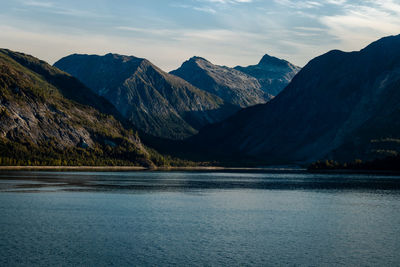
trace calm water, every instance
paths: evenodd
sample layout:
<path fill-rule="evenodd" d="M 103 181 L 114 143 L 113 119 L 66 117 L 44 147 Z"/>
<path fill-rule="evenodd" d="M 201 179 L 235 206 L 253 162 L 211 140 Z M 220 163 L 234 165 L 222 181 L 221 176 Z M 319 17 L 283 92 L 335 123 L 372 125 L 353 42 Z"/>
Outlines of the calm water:
<path fill-rule="evenodd" d="M 141 266 L 190 265 L 223 266 L 330 266 L 334 265 L 379 266 L 400 266 L 400 177 L 388 176 L 308 174 L 299 172 L 283 173 L 217 173 L 169 172 L 91 173 L 32 172 L 2 172 L 0 176 L 0 266 L 40 265 L 55 266 L 108 266 L 112 265 Z"/>

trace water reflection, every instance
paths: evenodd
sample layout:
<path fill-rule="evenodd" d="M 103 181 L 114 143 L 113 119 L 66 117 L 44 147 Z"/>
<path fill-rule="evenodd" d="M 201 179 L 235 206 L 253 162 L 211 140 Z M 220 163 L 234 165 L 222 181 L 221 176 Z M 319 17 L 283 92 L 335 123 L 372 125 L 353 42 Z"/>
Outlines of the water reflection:
<path fill-rule="evenodd" d="M 313 189 L 352 190 L 400 190 L 400 176 L 393 176 L 354 174 L 314 174 L 300 171 L 285 173 L 280 172 L 266 173 L 202 172 L 0 172 L 0 192 L 14 191 L 12 192 L 55 191 L 168 191 L 183 191 L 225 189 L 266 189 L 289 190 Z"/>

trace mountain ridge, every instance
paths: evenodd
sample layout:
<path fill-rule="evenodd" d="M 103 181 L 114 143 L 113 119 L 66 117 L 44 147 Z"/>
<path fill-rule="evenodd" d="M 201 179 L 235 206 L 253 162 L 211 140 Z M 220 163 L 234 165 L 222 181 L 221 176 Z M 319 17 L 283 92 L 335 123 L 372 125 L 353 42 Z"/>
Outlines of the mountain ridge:
<path fill-rule="evenodd" d="M 104 56 L 92 55 L 71 55 L 57 61 L 54 65 L 76 77 L 95 92 L 102 95 L 107 99 L 128 119 L 139 129 L 154 136 L 175 139 L 183 139 L 194 134 L 205 125 L 223 119 L 237 111 L 239 109 L 226 104 L 218 97 L 203 91 L 197 88 L 180 78 L 164 72 L 147 60 L 134 57 L 115 54 L 108 54 Z M 117 79 L 108 79 L 107 75 L 119 78 Z"/>
<path fill-rule="evenodd" d="M 182 63 L 181 67 L 170 72 L 172 74 L 178 76 L 199 88 L 213 94 L 217 95 L 225 101 L 231 104 L 236 105 L 242 108 L 269 101 L 272 97 L 261 90 L 261 86 L 257 79 L 235 69 L 224 66 L 215 65 L 203 57 L 195 56 Z"/>
<path fill-rule="evenodd" d="M 246 67 L 240 66 L 233 67 L 238 70 L 256 78 L 259 82 L 263 91 L 274 96 L 278 95 L 290 82 L 293 78 L 301 69 L 300 67 L 296 66 L 285 60 L 265 54 L 262 58 L 257 65 L 251 65 Z"/>

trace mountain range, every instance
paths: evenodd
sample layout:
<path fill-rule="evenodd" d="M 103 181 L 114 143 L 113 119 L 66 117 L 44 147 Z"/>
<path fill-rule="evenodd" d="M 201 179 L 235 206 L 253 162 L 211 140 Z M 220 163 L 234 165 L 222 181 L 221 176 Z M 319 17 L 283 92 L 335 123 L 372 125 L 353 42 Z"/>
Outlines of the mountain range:
<path fill-rule="evenodd" d="M 321 159 L 341 161 L 374 160 L 389 157 L 392 163 L 399 159 L 400 152 L 400 39 L 399 35 L 383 38 L 356 52 L 331 51 L 312 60 L 302 70 L 287 62 L 267 55 L 255 66 L 230 68 L 215 65 L 202 58 L 194 57 L 183 63 L 179 69 L 166 73 L 145 59 L 114 54 L 102 56 L 73 54 L 58 61 L 54 67 L 31 56 L 5 49 L 0 49 L 0 164 L 70 164 L 145 165 L 164 164 L 167 159 L 149 147 L 156 147 L 169 154 L 177 151 L 193 158 L 205 158 L 210 161 L 248 160 L 265 164 L 307 164 Z M 385 166 L 385 161 L 376 161 L 381 166 Z M 284 89 L 271 85 L 283 86 L 290 81 Z M 313 164 L 318 167 L 325 164 Z"/>
<path fill-rule="evenodd" d="M 319 159 L 335 159 L 343 161 L 358 158 L 367 160 L 400 153 L 400 125 L 399 121 L 400 107 L 400 35 L 383 38 L 375 42 L 358 52 L 344 52 L 337 50 L 331 51 L 310 61 L 293 79 L 289 85 L 276 97 L 266 104 L 254 106 L 243 110 L 226 120 L 203 129 L 193 140 L 195 144 L 202 144 L 201 148 L 221 153 L 260 158 L 270 163 L 307 163 Z"/>
<path fill-rule="evenodd" d="M 184 139 L 196 134 L 204 126 L 221 121 L 232 115 L 242 108 L 268 102 L 274 96 L 266 92 L 266 88 L 262 87 L 258 79 L 240 71 L 228 67 L 215 65 L 200 57 L 194 57 L 183 63 L 180 68 L 168 74 L 147 60 L 142 58 L 112 54 L 108 54 L 104 56 L 74 54 L 61 59 L 53 65 L 76 77 L 95 93 L 108 99 L 119 111 L 123 116 L 131 121 L 137 128 L 145 133 L 158 137 L 170 139 Z M 271 73 L 270 80 L 280 79 L 288 82 L 287 78 L 294 75 L 298 68 L 285 61 L 276 59 L 277 62 L 262 61 L 259 65 L 264 67 L 266 73 L 262 74 L 262 70 L 257 71 L 259 76 L 266 77 Z M 283 69 L 281 65 L 289 65 L 293 68 Z"/>
<path fill-rule="evenodd" d="M 75 54 L 63 58 L 53 65 L 76 77 L 95 93 L 108 99 L 119 111 L 124 117 L 128 119 L 139 129 L 146 133 L 159 137 L 174 139 L 182 139 L 196 134 L 198 130 L 208 124 L 220 121 L 235 113 L 239 108 L 225 102 L 217 96 L 197 88 L 191 84 L 176 76 L 166 73 L 145 59 L 114 54 L 108 54 L 104 56 L 90 55 L 79 55 Z"/>

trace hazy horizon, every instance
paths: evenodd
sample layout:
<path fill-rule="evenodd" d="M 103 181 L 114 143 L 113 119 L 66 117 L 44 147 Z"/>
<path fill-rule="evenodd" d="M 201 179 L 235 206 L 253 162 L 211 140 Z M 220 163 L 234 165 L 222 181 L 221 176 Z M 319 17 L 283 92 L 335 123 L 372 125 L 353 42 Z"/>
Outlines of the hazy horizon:
<path fill-rule="evenodd" d="M 31 54 L 52 64 L 59 59 L 72 53 L 99 54 L 115 53 L 134 56 L 148 59 L 164 70 L 169 71 L 178 67 L 191 56 L 202 56 L 215 64 L 230 66 L 256 64 L 266 54 L 284 59 L 302 67 L 311 59 L 332 49 L 347 51 L 359 50 L 370 43 L 382 37 L 400 33 L 400 1 L 391 0 L 367 1 L 325 0 L 306 1 L 284 0 L 265 1 L 255 0 L 221 0 L 131 1 L 123 0 L 116 3 L 108 0 L 92 1 L 81 1 L 73 0 L 66 3 L 62 1 L 23 0 L 9 1 L 0 0 L 3 8 L 0 12 L 1 26 L 0 46 L 6 48 Z"/>

